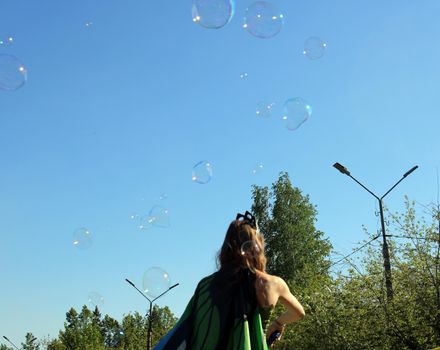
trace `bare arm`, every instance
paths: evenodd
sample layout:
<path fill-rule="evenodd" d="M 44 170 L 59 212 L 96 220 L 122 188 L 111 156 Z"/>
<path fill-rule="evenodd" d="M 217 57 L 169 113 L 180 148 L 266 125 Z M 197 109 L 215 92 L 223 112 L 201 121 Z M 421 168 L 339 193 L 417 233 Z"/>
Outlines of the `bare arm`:
<path fill-rule="evenodd" d="M 284 280 L 279 277 L 277 283 L 278 288 L 277 289 L 279 296 L 279 301 L 286 307 L 286 311 L 274 320 L 269 326 L 266 333 L 266 338 L 268 338 L 273 332 L 278 331 L 282 334 L 284 330 L 284 325 L 291 323 L 301 320 L 305 316 L 305 312 L 302 306 L 297 299 L 290 291 L 289 288 Z"/>
<path fill-rule="evenodd" d="M 305 315 L 304 309 L 295 296 L 293 296 L 289 289 L 289 288 L 284 280 L 280 278 L 278 283 L 279 287 L 279 301 L 285 306 L 287 310 L 281 315 L 277 319 L 278 322 L 282 324 L 287 324 L 295 322 L 301 320 Z"/>

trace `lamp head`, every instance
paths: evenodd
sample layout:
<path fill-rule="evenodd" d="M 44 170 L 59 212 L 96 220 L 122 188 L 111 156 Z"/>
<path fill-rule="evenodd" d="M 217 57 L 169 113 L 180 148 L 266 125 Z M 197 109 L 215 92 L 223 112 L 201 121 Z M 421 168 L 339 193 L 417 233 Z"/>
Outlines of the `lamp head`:
<path fill-rule="evenodd" d="M 412 167 L 410 170 L 408 170 L 403 176 L 404 178 L 408 176 L 409 175 L 419 167 L 417 166 Z"/>
<path fill-rule="evenodd" d="M 343 174 L 348 175 L 346 176 L 350 176 L 350 173 L 347 168 L 346 168 L 342 165 L 339 163 L 337 162 L 333 164 L 334 169 L 335 168 Z"/>

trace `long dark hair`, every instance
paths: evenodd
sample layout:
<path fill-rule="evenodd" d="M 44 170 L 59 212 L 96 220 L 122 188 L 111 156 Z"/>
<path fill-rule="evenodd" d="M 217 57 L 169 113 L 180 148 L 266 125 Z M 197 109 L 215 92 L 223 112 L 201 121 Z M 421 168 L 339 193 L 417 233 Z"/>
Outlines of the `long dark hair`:
<path fill-rule="evenodd" d="M 231 222 L 228 229 L 222 246 L 218 254 L 217 260 L 217 264 L 220 270 L 224 269 L 233 270 L 244 268 L 248 268 L 252 271 L 259 270 L 264 272 L 266 268 L 266 258 L 264 252 L 264 237 L 246 220 L 240 220 L 238 219 Z M 252 254 L 248 254 L 243 250 L 243 246 L 248 244 L 253 245 Z"/>

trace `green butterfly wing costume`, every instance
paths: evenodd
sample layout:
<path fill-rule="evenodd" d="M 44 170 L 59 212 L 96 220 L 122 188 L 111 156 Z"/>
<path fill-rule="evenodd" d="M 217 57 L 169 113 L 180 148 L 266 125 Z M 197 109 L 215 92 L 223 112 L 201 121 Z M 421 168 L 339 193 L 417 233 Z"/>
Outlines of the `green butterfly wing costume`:
<path fill-rule="evenodd" d="M 196 289 L 182 316 L 174 327 L 156 346 L 153 350 L 267 350 L 267 347 L 255 291 L 255 274 L 247 269 L 241 268 L 234 271 L 221 270 L 201 280 Z"/>

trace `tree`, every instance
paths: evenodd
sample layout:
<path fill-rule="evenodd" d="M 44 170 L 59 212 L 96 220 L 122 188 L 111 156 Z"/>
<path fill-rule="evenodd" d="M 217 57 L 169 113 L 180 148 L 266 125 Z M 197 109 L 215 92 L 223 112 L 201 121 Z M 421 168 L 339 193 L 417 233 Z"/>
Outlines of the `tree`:
<path fill-rule="evenodd" d="M 330 338 L 330 333 L 334 333 L 334 327 L 323 327 L 323 315 L 330 320 L 330 313 L 326 313 L 325 305 L 326 300 L 323 304 L 324 294 L 328 295 L 333 283 L 328 271 L 331 245 L 322 232 L 316 229 L 315 225 L 317 213 L 316 207 L 311 204 L 309 197 L 293 186 L 287 173 L 283 172 L 271 188 L 254 186 L 252 191 L 253 201 L 252 210 L 258 221 L 260 230 L 264 236 L 266 245 L 265 249 L 268 260 L 267 269 L 269 273 L 282 277 L 288 284 L 292 291 L 304 305 L 307 317 L 302 321 L 288 328 L 282 341 L 278 342 L 277 349 L 314 349 L 318 348 L 335 349 L 333 342 L 336 336 Z M 276 315 L 282 311 L 279 306 Z"/>
<path fill-rule="evenodd" d="M 36 343 L 36 338 L 32 333 L 28 332 L 25 337 L 25 342 L 21 344 L 23 350 L 39 350 L 39 346 L 37 342 Z"/>
<path fill-rule="evenodd" d="M 271 190 L 267 187 L 253 186 L 253 201 L 252 210 L 258 221 L 260 229 L 264 236 L 266 244 L 266 255 L 268 259 L 267 270 L 271 273 L 279 276 L 288 281 L 290 285 L 296 289 L 303 289 L 315 279 L 327 275 L 329 263 L 328 257 L 331 249 L 331 245 L 328 240 L 323 238 L 323 233 L 315 228 L 317 209 L 311 204 L 308 196 L 304 196 L 298 188 L 293 187 L 287 173 L 283 172 L 272 186 Z"/>
<path fill-rule="evenodd" d="M 79 315 L 73 307 L 66 314 L 66 321 L 64 324 L 64 329 L 60 331 L 58 339 L 45 339 L 42 344 L 46 346 L 48 350 L 107 350 L 111 349 L 124 350 L 145 350 L 147 342 L 148 317 L 135 312 L 124 316 L 121 323 L 108 315 L 102 316 L 97 307 L 92 311 L 84 305 Z M 173 327 L 177 320 L 168 307 L 161 307 L 154 305 L 152 312 L 152 342 L 153 346 Z"/>
<path fill-rule="evenodd" d="M 3 344 L 0 344 L 0 350 L 13 350 L 13 349 Z"/>
<path fill-rule="evenodd" d="M 170 329 L 174 326 L 177 321 L 177 319 L 167 306 L 161 308 L 155 304 L 152 311 L 152 343 L 153 345 L 159 342 L 161 338 L 167 334 Z"/>
<path fill-rule="evenodd" d="M 333 276 L 332 283 L 314 292 L 309 288 L 306 293 L 300 293 L 300 299 L 306 310 L 306 318 L 301 322 L 287 329 L 285 340 L 278 345 L 279 349 L 300 348 L 314 349 L 321 348 L 332 350 L 369 349 L 387 350 L 392 349 L 430 349 L 439 345 L 438 321 L 440 310 L 437 303 L 437 290 L 439 286 L 440 219 L 438 207 L 427 207 L 429 216 L 416 213 L 415 204 L 406 199 L 406 209 L 404 213 L 387 214 L 387 220 L 390 224 L 388 232 L 394 291 L 394 297 L 392 302 L 387 301 L 381 247 L 381 243 L 374 238 L 378 236 L 368 233 L 366 249 L 357 263 L 350 257 L 345 257 L 346 267 Z"/>
<path fill-rule="evenodd" d="M 65 345 L 58 339 L 53 339 L 47 343 L 47 350 L 65 350 L 67 349 Z"/>
<path fill-rule="evenodd" d="M 105 349 L 104 344 L 104 337 L 101 332 L 99 321 L 100 321 L 100 315 L 96 308 L 94 313 L 84 305 L 79 315 L 72 307 L 66 315 L 65 329 L 60 332 L 60 339 L 63 345 L 69 350 L 98 350 Z"/>

